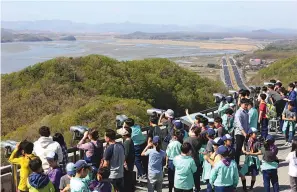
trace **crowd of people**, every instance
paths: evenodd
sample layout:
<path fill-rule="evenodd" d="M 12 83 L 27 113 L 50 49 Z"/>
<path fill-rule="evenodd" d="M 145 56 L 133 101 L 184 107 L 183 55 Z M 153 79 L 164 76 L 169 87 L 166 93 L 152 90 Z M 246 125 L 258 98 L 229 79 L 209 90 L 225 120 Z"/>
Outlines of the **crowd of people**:
<path fill-rule="evenodd" d="M 168 171 L 169 191 L 181 192 L 200 191 L 200 184 L 202 180 L 207 186 L 207 192 L 233 192 L 237 187 L 240 179 L 244 191 L 252 190 L 260 171 L 262 172 L 264 189 L 266 192 L 270 191 L 270 182 L 274 191 L 279 191 L 279 187 L 277 170 L 279 165 L 278 152 L 274 137 L 268 134 L 269 119 L 280 117 L 280 132 L 285 134 L 286 141 L 285 145 L 292 148 L 292 152 L 288 154 L 286 160 L 289 164 L 289 172 L 292 191 L 297 191 L 297 142 L 294 138 L 297 110 L 296 83 L 290 83 L 287 90 L 282 85 L 280 81 L 272 81 L 267 87 L 263 87 L 256 100 L 250 97 L 250 92 L 246 90 L 239 90 L 238 103 L 231 95 L 222 101 L 218 109 L 219 116 L 213 119 L 198 115 L 193 120 L 186 109 L 186 114 L 192 126 L 187 126 L 174 116 L 174 111 L 169 109 L 161 115 L 154 113 L 150 116 L 147 134 L 143 134 L 141 126 L 137 125 L 132 118 L 125 119 L 122 127 L 116 131 L 111 129 L 105 130 L 105 146 L 100 142 L 98 128 L 92 128 L 85 132 L 82 138 L 77 144 L 77 148 L 85 151 L 83 159 L 73 163 L 69 162 L 66 145 L 62 133 L 56 133 L 51 137 L 50 127 L 42 126 L 39 130 L 40 138 L 34 143 L 25 140 L 19 143 L 9 158 L 9 163 L 20 164 L 20 181 L 17 189 L 22 192 L 68 192 L 89 192 L 93 191 L 100 192 L 131 192 L 135 190 L 134 176 L 133 171 L 135 165 L 138 179 L 147 179 L 147 190 L 161 192 L 166 169 Z M 122 135 L 123 142 L 116 142 L 116 134 Z M 251 182 L 248 190 L 246 176 L 251 176 Z M 240 158 L 244 154 L 244 163 L 240 165 Z"/>

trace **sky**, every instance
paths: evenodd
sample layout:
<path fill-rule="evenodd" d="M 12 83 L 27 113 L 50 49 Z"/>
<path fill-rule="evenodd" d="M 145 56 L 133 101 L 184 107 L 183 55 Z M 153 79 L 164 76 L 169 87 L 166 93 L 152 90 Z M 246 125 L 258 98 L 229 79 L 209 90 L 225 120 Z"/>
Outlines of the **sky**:
<path fill-rule="evenodd" d="M 249 0 L 245 1 L 164 1 L 144 1 L 140 0 L 136 1 L 68 1 L 10 1 L 4 0 L 1 4 L 1 21 L 23 21 L 46 20 L 68 20 L 78 22 L 94 24 L 103 23 L 116 23 L 129 22 L 147 24 L 166 24 L 189 25 L 202 24 L 223 26 L 226 27 L 236 27 L 269 28 L 288 28 L 297 29 L 297 0 L 291 1 L 253 1 Z"/>

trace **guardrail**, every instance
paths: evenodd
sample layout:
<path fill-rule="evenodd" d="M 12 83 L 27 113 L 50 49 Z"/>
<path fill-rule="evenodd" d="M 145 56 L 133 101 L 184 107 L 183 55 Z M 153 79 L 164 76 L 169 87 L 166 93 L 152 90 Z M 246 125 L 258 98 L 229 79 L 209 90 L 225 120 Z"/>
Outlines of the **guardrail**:
<path fill-rule="evenodd" d="M 1 176 L 2 192 L 10 191 L 11 191 L 15 192 L 19 190 L 17 189 L 18 183 L 18 175 L 19 169 L 18 165 L 14 164 L 10 165 L 8 165 L 6 166 L 0 167 L 1 172 Z M 84 151 L 82 150 L 80 150 L 76 147 L 70 147 L 72 148 L 68 148 L 67 153 L 68 151 L 68 158 L 69 156 L 72 161 L 69 162 L 75 162 L 79 159 L 83 159 L 84 155 Z M 218 107 L 214 107 L 198 112 L 200 113 L 211 118 L 213 118 L 217 115 L 217 111 Z M 6 181 L 2 182 L 2 177 L 5 177 L 3 176 L 8 176 L 11 178 L 9 179 L 8 177 L 8 183 Z M 11 190 L 7 189 L 8 186 L 3 186 L 4 183 L 7 184 L 10 183 L 11 187 Z M 142 132 L 146 132 L 148 131 L 148 127 L 144 127 L 146 128 L 142 128 Z M 116 139 L 121 139 L 121 136 L 117 134 Z M 105 141 L 104 139 L 100 139 L 100 140 L 103 144 Z"/>

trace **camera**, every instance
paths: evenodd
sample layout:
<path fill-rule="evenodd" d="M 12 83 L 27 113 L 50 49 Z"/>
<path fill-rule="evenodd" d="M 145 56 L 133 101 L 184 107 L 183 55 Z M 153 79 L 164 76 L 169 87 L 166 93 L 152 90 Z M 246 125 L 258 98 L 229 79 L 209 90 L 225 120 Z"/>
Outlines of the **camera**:
<path fill-rule="evenodd" d="M 117 115 L 116 118 L 116 127 L 118 128 L 122 128 L 125 120 L 126 120 L 129 118 L 125 115 Z"/>
<path fill-rule="evenodd" d="M 1 144 L 1 148 L 4 148 L 5 150 L 5 157 L 7 158 L 11 155 L 12 151 L 16 148 L 17 142 L 12 140 L 5 140 L 7 141 L 2 141 L 0 144 Z"/>
<path fill-rule="evenodd" d="M 71 132 L 73 132 L 73 140 L 79 140 L 83 138 L 85 132 L 88 131 L 89 128 L 84 126 L 71 126 L 70 129 Z"/>
<path fill-rule="evenodd" d="M 163 114 L 166 110 L 161 109 L 157 109 L 153 108 L 151 109 L 147 109 L 147 114 L 150 116 L 152 116 L 154 112 L 159 116 Z"/>
<path fill-rule="evenodd" d="M 213 95 L 215 98 L 215 103 L 218 104 L 221 102 L 226 100 L 226 99 L 225 95 L 224 95 L 220 93 L 214 93 Z"/>

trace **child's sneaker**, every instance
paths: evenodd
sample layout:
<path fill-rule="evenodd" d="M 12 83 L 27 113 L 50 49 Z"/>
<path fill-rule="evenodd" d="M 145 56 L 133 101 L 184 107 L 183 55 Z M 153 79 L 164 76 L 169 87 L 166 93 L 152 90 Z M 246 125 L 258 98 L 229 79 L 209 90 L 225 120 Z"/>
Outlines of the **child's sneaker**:
<path fill-rule="evenodd" d="M 292 145 L 292 143 L 288 143 L 288 145 L 286 146 L 291 147 Z"/>
<path fill-rule="evenodd" d="M 284 146 L 288 146 L 289 143 L 287 141 L 284 145 Z"/>

